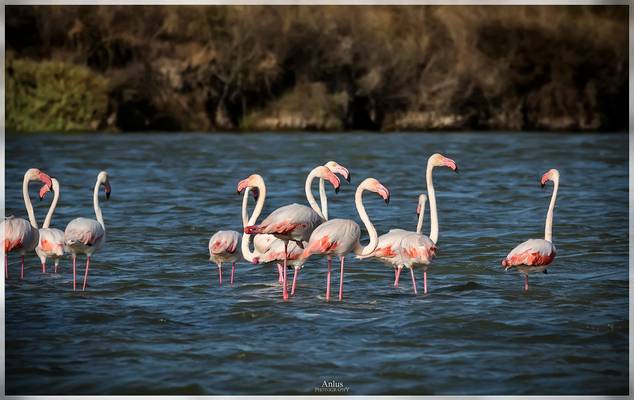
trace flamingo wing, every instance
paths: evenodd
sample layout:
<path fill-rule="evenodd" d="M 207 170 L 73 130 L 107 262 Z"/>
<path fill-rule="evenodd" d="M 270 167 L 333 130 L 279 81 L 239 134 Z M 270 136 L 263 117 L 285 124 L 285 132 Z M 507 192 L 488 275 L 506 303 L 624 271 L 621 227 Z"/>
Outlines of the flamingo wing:
<path fill-rule="evenodd" d="M 552 243 L 543 239 L 530 239 L 520 244 L 513 249 L 502 262 L 502 265 L 507 268 L 520 265 L 537 266 L 547 265 L 551 263 L 555 257 L 556 253 L 556 248 Z"/>
<path fill-rule="evenodd" d="M 291 237 L 294 240 L 298 240 L 307 241 L 311 233 L 317 226 L 323 222 L 322 218 L 313 210 L 309 207 L 295 203 L 281 207 L 275 210 L 257 226 L 253 227 L 246 227 L 244 232 L 258 234 L 262 233 L 279 235 Z"/>
<path fill-rule="evenodd" d="M 20 249 L 30 242 L 33 239 L 32 234 L 32 227 L 29 222 L 21 218 L 7 218 L 0 226 L 0 233 L 3 235 L 4 247 L 5 252 Z"/>
<path fill-rule="evenodd" d="M 437 248 L 433 241 L 427 236 L 413 232 L 403 236 L 399 248 L 400 253 L 406 265 L 410 266 L 416 264 L 421 264 L 425 265 L 430 264 L 436 253 Z"/>
<path fill-rule="evenodd" d="M 217 255 L 220 254 L 235 254 L 240 238 L 239 232 L 233 231 L 218 231 L 211 237 L 209 243 L 209 247 L 210 253 Z"/>
<path fill-rule="evenodd" d="M 64 234 L 64 241 L 66 245 L 72 245 L 76 243 L 80 243 L 87 246 L 91 246 L 97 243 L 104 236 L 105 232 L 101 224 L 96 220 L 85 218 L 76 218 L 69 223 L 66 228 Z"/>
<path fill-rule="evenodd" d="M 52 253 L 58 255 L 64 255 L 64 232 L 58 229 L 52 228 L 41 228 L 40 231 L 39 247 L 43 250 L 48 253 Z"/>
<path fill-rule="evenodd" d="M 342 255 L 352 251 L 359 242 L 360 234 L 360 227 L 356 222 L 346 219 L 332 219 L 318 226 L 312 233 L 308 244 L 305 248 L 302 257 L 305 258 L 313 254 L 326 254 L 333 253 Z"/>

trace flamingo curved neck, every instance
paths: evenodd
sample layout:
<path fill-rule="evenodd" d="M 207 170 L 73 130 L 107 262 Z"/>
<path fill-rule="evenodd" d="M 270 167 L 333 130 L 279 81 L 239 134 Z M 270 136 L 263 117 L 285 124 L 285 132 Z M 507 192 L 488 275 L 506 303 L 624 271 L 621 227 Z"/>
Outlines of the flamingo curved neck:
<path fill-rule="evenodd" d="M 439 233 L 439 225 L 437 211 L 435 192 L 433 184 L 432 173 L 434 167 L 435 166 L 428 161 L 426 172 L 427 192 L 430 207 L 430 211 L 431 225 L 429 238 L 436 244 L 438 239 Z"/>
<path fill-rule="evenodd" d="M 558 189 L 559 183 L 559 179 L 558 177 L 554 179 L 554 187 L 550 203 L 547 214 L 545 226 L 545 234 L 544 239 L 547 241 L 552 242 L 552 231 L 553 217 L 556 200 Z"/>
<path fill-rule="evenodd" d="M 325 219 L 325 218 L 312 193 L 312 183 L 315 178 L 316 174 L 316 169 L 313 169 L 307 177 L 305 184 L 305 193 L 308 201 L 311 207 L 320 217 L 320 218 Z"/>
<path fill-rule="evenodd" d="M 329 219 L 328 215 L 327 194 L 326 196 L 325 185 L 325 181 L 322 177 L 319 180 L 319 191 L 321 206 L 322 213 L 325 220 Z"/>
<path fill-rule="evenodd" d="M 417 234 L 421 234 L 424 220 L 425 208 L 426 203 L 424 200 L 421 204 L 420 211 L 417 224 L 416 231 Z"/>
<path fill-rule="evenodd" d="M 376 248 L 378 243 L 378 237 L 377 232 L 375 228 L 369 218 L 365 210 L 362 199 L 362 195 L 365 188 L 359 186 L 355 194 L 355 204 L 360 217 L 364 224 L 366 229 L 368 232 L 370 240 L 368 244 L 362 248 L 359 241 L 355 247 L 354 253 L 358 255 L 368 255 L 373 252 Z"/>
<path fill-rule="evenodd" d="M 43 223 L 42 228 L 49 228 L 52 218 L 53 215 L 57 205 L 60 194 L 59 191 L 59 185 L 57 181 L 58 180 L 53 180 L 53 185 L 54 197 L 47 214 Z"/>
<path fill-rule="evenodd" d="M 258 188 L 258 200 L 251 216 L 249 218 L 247 207 L 249 193 L 251 189 L 247 187 L 243 195 L 242 208 L 243 227 L 254 225 L 261 213 L 263 208 L 266 196 L 266 187 L 263 181 L 259 184 L 255 186 Z M 250 246 L 251 235 L 243 232 L 241 244 L 241 249 L 244 259 L 252 263 L 255 256 L 255 252 L 251 251 Z"/>
<path fill-rule="evenodd" d="M 23 196 L 25 205 L 29 219 L 30 223 L 34 228 L 38 228 L 37 222 L 29 195 L 28 186 L 31 179 L 25 174 L 23 181 Z"/>
<path fill-rule="evenodd" d="M 101 183 L 101 179 L 98 178 L 95 184 L 94 190 L 93 193 L 93 201 L 94 209 L 97 221 L 101 224 L 105 232 L 105 226 L 101 210 L 99 203 L 98 194 L 99 196 L 99 190 Z"/>

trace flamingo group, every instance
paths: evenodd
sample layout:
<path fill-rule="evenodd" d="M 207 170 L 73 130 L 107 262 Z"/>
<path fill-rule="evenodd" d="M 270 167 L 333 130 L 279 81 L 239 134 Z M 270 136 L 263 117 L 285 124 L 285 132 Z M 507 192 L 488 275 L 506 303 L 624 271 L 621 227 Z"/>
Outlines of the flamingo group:
<path fill-rule="evenodd" d="M 394 228 L 379 236 L 365 209 L 363 198 L 365 192 L 375 193 L 389 205 L 390 190 L 375 178 L 367 177 L 356 188 L 354 201 L 359 218 L 369 237 L 368 244 L 361 245 L 361 226 L 355 220 L 341 218 L 329 219 L 326 181 L 338 192 L 341 184 L 338 175 L 350 183 L 349 170 L 333 160 L 315 167 L 306 176 L 304 191 L 308 205 L 294 203 L 277 208 L 258 223 L 266 201 L 267 190 L 263 177 L 255 173 L 237 183 L 237 192 L 243 194 L 241 211 L 242 231 L 220 230 L 212 235 L 208 243 L 209 260 L 217 265 L 219 284 L 222 287 L 222 263 L 231 262 L 230 285 L 234 285 L 236 263 L 242 259 L 253 264 L 276 264 L 284 301 L 289 299 L 287 270 L 290 266 L 294 271 L 290 297 L 296 293 L 298 273 L 311 257 L 318 255 L 325 256 L 327 261 L 325 300 L 330 302 L 331 290 L 332 261 L 335 256 L 339 262 L 339 283 L 338 300 L 343 301 L 345 259 L 352 253 L 359 259 L 377 259 L 394 269 L 394 287 L 398 287 L 402 268 L 409 268 L 414 295 L 418 293 L 414 269 L 419 268 L 423 270 L 424 293 L 428 294 L 427 269 L 436 255 L 439 236 L 439 220 L 432 174 L 435 167 L 445 167 L 458 173 L 458 166 L 454 160 L 437 153 L 428 158 L 425 173 L 426 193 L 419 193 L 416 211 L 418 218 L 416 231 Z M 82 290 L 86 290 L 91 256 L 102 248 L 106 240 L 106 229 L 99 201 L 99 194 L 102 186 L 107 200 L 110 196 L 111 190 L 108 173 L 104 171 L 99 172 L 93 191 L 93 205 L 95 218 L 75 218 L 62 230 L 50 227 L 60 196 L 60 182 L 37 168 L 31 168 L 24 174 L 22 192 L 28 220 L 11 216 L 5 219 L 0 226 L 4 243 L 5 279 L 9 278 L 8 253 L 15 252 L 21 255 L 21 280 L 24 276 L 24 256 L 34 250 L 41 261 L 42 272 L 46 274 L 46 260 L 53 259 L 55 274 L 61 258 L 67 253 L 71 254 L 73 267 L 73 290 L 76 290 L 76 264 L 78 255 L 87 255 Z M 524 290 L 528 291 L 528 274 L 536 272 L 545 273 L 557 254 L 552 236 L 553 218 L 560 178 L 559 170 L 551 169 L 541 177 L 542 188 L 549 181 L 553 181 L 553 189 L 546 217 L 544 239 L 530 239 L 516 246 L 501 262 L 506 271 L 514 267 L 524 278 Z M 30 199 L 28 187 L 31 181 L 40 181 L 43 185 L 39 191 L 40 200 L 52 191 L 54 196 L 41 229 L 38 225 Z M 430 236 L 423 234 L 424 213 L 428 201 L 430 212 Z M 312 192 L 314 179 L 319 179 L 319 205 Z M 255 201 L 253 211 L 249 216 L 248 203 L 252 195 Z"/>

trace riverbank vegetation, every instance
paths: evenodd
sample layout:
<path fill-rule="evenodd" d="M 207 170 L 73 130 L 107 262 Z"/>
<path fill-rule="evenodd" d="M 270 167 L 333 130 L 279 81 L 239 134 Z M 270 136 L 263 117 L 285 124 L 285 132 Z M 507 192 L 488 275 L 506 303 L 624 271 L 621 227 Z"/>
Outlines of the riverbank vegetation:
<path fill-rule="evenodd" d="M 628 6 L 30 6 L 6 6 L 6 128 L 21 131 L 48 130 L 173 131 L 262 130 L 555 130 L 611 131 L 628 129 Z"/>

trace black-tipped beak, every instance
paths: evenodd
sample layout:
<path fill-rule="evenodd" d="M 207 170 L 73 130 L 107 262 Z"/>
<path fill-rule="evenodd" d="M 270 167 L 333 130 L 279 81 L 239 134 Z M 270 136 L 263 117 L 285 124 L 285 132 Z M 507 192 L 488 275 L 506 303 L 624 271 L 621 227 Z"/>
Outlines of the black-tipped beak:
<path fill-rule="evenodd" d="M 347 177 L 345 179 L 349 184 L 351 181 L 350 173 L 348 173 Z"/>
<path fill-rule="evenodd" d="M 387 198 L 385 198 L 385 201 L 386 205 L 389 205 L 390 198 L 389 194 Z"/>
<path fill-rule="evenodd" d="M 459 173 L 459 169 L 457 165 L 454 171 L 455 173 Z"/>
<path fill-rule="evenodd" d="M 335 188 L 335 193 L 337 193 L 338 195 L 340 188 L 339 186 Z"/>
<path fill-rule="evenodd" d="M 541 186 L 542 190 L 543 188 L 544 190 L 545 184 L 542 183 Z"/>
<path fill-rule="evenodd" d="M 106 199 L 109 199 L 111 194 L 111 192 L 106 192 L 105 195 L 106 195 Z"/>

